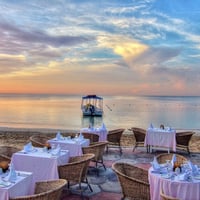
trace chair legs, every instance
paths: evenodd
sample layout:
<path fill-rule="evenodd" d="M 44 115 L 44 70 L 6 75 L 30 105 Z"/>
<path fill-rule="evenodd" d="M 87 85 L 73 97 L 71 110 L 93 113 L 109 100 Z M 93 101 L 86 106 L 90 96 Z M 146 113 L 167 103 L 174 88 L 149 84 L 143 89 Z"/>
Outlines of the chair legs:
<path fill-rule="evenodd" d="M 122 154 L 123 154 L 122 148 L 120 144 L 116 145 L 117 146 L 113 145 L 111 146 L 115 147 L 118 147 L 121 155 Z M 106 148 L 106 153 L 108 153 L 108 147 L 109 149 L 108 144 Z"/>
<path fill-rule="evenodd" d="M 135 143 L 134 147 L 133 145 L 133 153 L 135 150 L 139 145 L 142 146 L 142 145 L 138 143 Z M 151 152 L 150 151 L 150 146 L 148 145 L 147 144 L 146 149 L 147 153 Z"/>

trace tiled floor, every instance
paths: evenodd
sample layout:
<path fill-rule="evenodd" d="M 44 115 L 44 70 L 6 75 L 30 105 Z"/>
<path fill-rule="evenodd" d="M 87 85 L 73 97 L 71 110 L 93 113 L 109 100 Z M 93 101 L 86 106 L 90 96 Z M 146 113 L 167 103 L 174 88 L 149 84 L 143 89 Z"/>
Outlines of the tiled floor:
<path fill-rule="evenodd" d="M 150 167 L 150 163 L 153 159 L 154 155 L 158 154 L 160 152 L 150 153 L 146 153 L 146 149 L 144 148 L 139 148 L 134 151 L 136 152 L 132 152 L 132 148 L 123 148 L 123 153 L 121 156 L 118 151 L 114 149 L 111 149 L 108 154 L 106 153 L 105 152 L 104 158 L 104 162 L 107 168 L 106 171 L 102 168 L 100 168 L 99 172 L 99 176 L 97 176 L 93 169 L 89 169 L 88 178 L 90 184 L 93 189 L 93 192 L 87 190 L 84 192 L 84 196 L 82 199 L 97 200 L 120 200 L 122 196 L 121 192 L 121 188 L 116 176 L 112 169 L 112 163 L 119 161 L 123 161 L 131 163 L 138 165 L 143 168 L 147 169 Z M 65 191 L 63 193 L 62 200 L 76 200 L 81 199 L 81 196 L 76 194 L 74 194 L 73 190 L 69 193 Z M 191 159 L 191 161 L 197 164 L 200 164 L 200 157 L 199 153 L 192 153 L 189 158 Z M 185 154 L 183 155 L 187 156 L 189 155 Z"/>

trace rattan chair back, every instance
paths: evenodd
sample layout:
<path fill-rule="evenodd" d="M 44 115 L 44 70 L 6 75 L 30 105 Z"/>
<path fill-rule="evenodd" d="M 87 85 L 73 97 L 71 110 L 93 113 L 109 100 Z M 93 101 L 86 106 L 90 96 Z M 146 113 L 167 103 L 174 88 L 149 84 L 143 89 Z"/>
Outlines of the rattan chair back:
<path fill-rule="evenodd" d="M 163 164 L 166 163 L 166 160 L 172 160 L 173 154 L 174 153 L 162 153 L 164 154 L 160 154 L 156 156 L 157 160 L 159 164 Z M 181 163 L 187 162 L 188 161 L 187 158 L 179 154 L 175 154 L 176 156 L 176 162 Z"/>
<path fill-rule="evenodd" d="M 32 195 L 23 196 L 14 198 L 10 198 L 10 200 L 59 200 L 61 197 L 62 192 L 63 188 L 67 183 L 67 181 L 63 179 L 59 179 L 57 180 L 53 180 L 38 182 L 36 182 L 35 189 L 35 193 Z"/>
<path fill-rule="evenodd" d="M 50 138 L 46 136 L 42 135 L 33 135 L 29 138 L 31 142 L 34 147 L 44 147 L 46 143 L 47 143 Z"/>
<path fill-rule="evenodd" d="M 8 157 L 4 155 L 1 155 L 0 153 L 0 162 L 3 161 L 9 162 L 10 164 L 11 159 Z"/>
<path fill-rule="evenodd" d="M 133 127 L 128 130 L 132 131 L 135 139 L 135 143 L 133 147 L 133 152 L 137 147 L 141 146 L 139 147 L 144 147 L 144 143 L 146 135 L 146 130 L 141 128 L 135 127 Z M 148 152 L 148 149 L 147 150 Z"/>
<path fill-rule="evenodd" d="M 81 190 L 81 184 L 82 182 L 86 182 L 88 185 L 90 187 L 86 177 L 87 176 L 88 166 L 90 161 L 94 156 L 94 154 L 84 154 L 81 156 L 70 157 L 69 161 L 68 163 L 64 165 L 58 166 L 59 178 L 66 179 L 68 182 L 68 187 L 69 189 L 70 185 L 78 183 Z"/>
<path fill-rule="evenodd" d="M 97 134 L 95 134 L 87 132 L 82 132 L 83 137 L 90 140 L 90 143 L 98 142 L 99 140 L 99 135 Z"/>
<path fill-rule="evenodd" d="M 104 167 L 105 170 L 106 168 L 104 164 L 103 157 L 103 155 L 105 151 L 106 145 L 107 147 L 108 142 L 96 142 L 91 144 L 87 147 L 82 147 L 83 154 L 94 154 L 94 158 L 90 160 L 95 163 L 97 169 L 99 164 Z"/>
<path fill-rule="evenodd" d="M 176 135 L 176 145 L 177 149 L 184 150 L 185 150 L 190 154 L 189 146 L 190 142 L 190 141 L 192 137 L 195 133 L 196 132 L 190 131 L 184 131 L 182 132 L 177 132 Z"/>
<path fill-rule="evenodd" d="M 122 135 L 125 130 L 126 129 L 121 128 L 119 129 L 115 129 L 108 131 L 107 138 L 108 143 L 107 148 L 107 153 L 110 146 L 111 147 L 118 147 L 120 151 L 121 154 L 122 152 L 121 143 L 121 139 Z"/>
<path fill-rule="evenodd" d="M 9 157 L 7 158 L 11 159 L 13 153 L 20 151 L 20 149 L 16 147 L 8 146 L 0 146 L 0 154 L 6 156 L 4 157 Z"/>
<path fill-rule="evenodd" d="M 117 163 L 113 163 L 112 168 L 116 174 L 120 183 L 122 189 L 123 197 L 122 199 L 128 198 L 129 199 L 135 199 L 146 200 L 150 200 L 150 189 L 148 179 L 148 171 L 128 163 L 120 162 L 115 162 Z"/>

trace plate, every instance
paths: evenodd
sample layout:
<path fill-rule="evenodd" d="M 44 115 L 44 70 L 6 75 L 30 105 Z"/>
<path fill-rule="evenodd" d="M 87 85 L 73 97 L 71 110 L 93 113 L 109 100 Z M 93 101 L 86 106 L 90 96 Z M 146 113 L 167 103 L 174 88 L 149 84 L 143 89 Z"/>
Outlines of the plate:
<path fill-rule="evenodd" d="M 169 174 L 161 174 L 161 177 L 166 179 L 170 179 L 171 177 L 171 175 Z"/>
<path fill-rule="evenodd" d="M 199 180 L 200 180 L 200 175 L 197 175 L 192 178 Z"/>
<path fill-rule="evenodd" d="M 10 186 L 12 183 L 10 182 L 8 182 L 4 181 L 6 182 L 0 182 L 0 187 L 2 188 Z"/>

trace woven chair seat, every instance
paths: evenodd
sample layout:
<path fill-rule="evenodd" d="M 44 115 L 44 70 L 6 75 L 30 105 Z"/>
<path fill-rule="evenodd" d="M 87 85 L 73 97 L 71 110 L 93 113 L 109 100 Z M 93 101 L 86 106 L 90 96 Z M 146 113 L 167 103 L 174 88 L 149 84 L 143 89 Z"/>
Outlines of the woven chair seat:
<path fill-rule="evenodd" d="M 63 179 L 57 179 L 59 180 L 54 180 L 46 181 L 36 182 L 35 189 L 35 191 L 33 195 L 21 196 L 22 197 L 11 198 L 8 200 L 59 200 L 60 198 L 64 187 L 67 183 L 67 181 Z"/>
<path fill-rule="evenodd" d="M 20 151 L 20 149 L 16 147 L 8 146 L 0 146 L 0 154 L 10 159 L 11 159 L 13 153 L 15 153 L 19 151 Z"/>
<path fill-rule="evenodd" d="M 173 154 L 174 153 L 162 153 L 164 154 L 160 154 L 156 156 L 157 160 L 159 164 L 163 164 L 166 163 L 166 160 L 172 160 Z M 187 162 L 187 158 L 179 154 L 175 154 L 176 156 L 176 160 L 178 163 L 182 163 Z"/>
<path fill-rule="evenodd" d="M 51 139 L 49 137 L 42 135 L 32 135 L 29 139 L 34 147 L 44 147 L 49 139 Z"/>
<path fill-rule="evenodd" d="M 123 195 L 122 199 L 123 199 L 127 198 L 133 200 L 131 199 L 150 200 L 150 188 L 148 180 L 148 171 L 128 163 L 120 162 L 115 162 L 117 163 L 113 163 L 112 168 L 117 175 L 119 181 L 121 186 Z"/>

